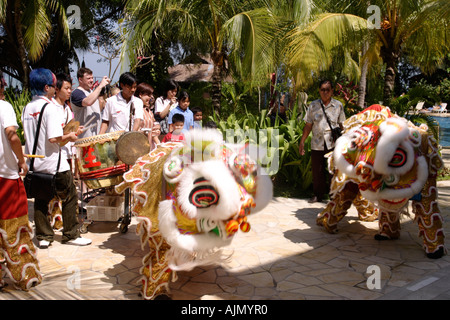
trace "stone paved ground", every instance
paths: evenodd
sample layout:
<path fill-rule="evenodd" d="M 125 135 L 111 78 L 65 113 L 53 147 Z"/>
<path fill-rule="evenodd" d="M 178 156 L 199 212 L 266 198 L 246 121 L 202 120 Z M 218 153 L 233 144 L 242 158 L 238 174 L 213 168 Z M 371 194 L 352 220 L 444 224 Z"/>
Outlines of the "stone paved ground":
<path fill-rule="evenodd" d="M 324 204 L 308 204 L 306 200 L 296 199 L 274 198 L 265 210 L 250 217 L 251 231 L 245 235 L 239 232 L 226 252 L 233 255 L 225 266 L 196 268 L 189 272 L 179 272 L 177 281 L 171 284 L 172 296 L 174 300 L 212 300 L 216 299 L 237 300 L 288 300 L 311 299 L 338 300 L 409 299 L 450 299 L 450 254 L 438 260 L 430 260 L 425 255 L 418 237 L 418 229 L 411 217 L 403 217 L 401 240 L 376 242 L 373 237 L 378 227 L 377 222 L 359 222 L 354 208 L 341 222 L 338 234 L 330 235 L 315 224 L 316 215 L 322 210 Z M 144 253 L 141 249 L 139 239 L 135 233 L 136 223 L 134 218 L 127 233 L 119 233 L 117 223 L 107 222 L 94 222 L 83 236 L 93 239 L 93 245 L 81 247 L 60 244 L 61 235 L 57 232 L 54 244 L 47 249 L 38 249 L 38 256 L 44 277 L 43 283 L 27 292 L 15 290 L 7 278 L 8 285 L 0 294 L 0 299 L 11 300 L 73 300 L 77 299 L 90 300 L 141 300 L 139 293 L 139 271 Z M 450 214 L 450 181 L 439 182 L 439 203 L 444 219 L 444 227 L 447 238 L 446 249 L 449 250 Z M 377 265 L 381 273 L 381 289 L 368 289 L 368 266 Z"/>

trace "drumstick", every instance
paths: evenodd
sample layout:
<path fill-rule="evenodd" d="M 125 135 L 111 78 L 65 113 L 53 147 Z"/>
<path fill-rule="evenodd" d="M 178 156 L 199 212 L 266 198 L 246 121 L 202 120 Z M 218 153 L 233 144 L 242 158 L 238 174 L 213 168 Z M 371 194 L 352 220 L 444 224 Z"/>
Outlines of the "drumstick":
<path fill-rule="evenodd" d="M 92 122 L 95 118 L 95 117 L 91 117 L 87 122 L 82 125 L 86 127 L 90 122 Z"/>
<path fill-rule="evenodd" d="M 82 133 L 83 133 L 89 129 L 96 126 L 96 124 L 93 124 L 93 125 L 86 127 L 82 129 Z"/>
<path fill-rule="evenodd" d="M 43 155 L 38 155 L 24 154 L 25 157 L 32 158 L 45 158 L 45 156 Z"/>

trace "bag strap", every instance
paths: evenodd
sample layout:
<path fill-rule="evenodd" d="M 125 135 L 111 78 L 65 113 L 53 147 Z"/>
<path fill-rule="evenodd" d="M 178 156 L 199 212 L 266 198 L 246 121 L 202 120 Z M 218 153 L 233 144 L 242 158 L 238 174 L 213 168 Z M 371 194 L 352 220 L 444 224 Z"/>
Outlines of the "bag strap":
<path fill-rule="evenodd" d="M 39 136 L 42 119 L 43 114 L 44 110 L 48 104 L 48 102 L 46 102 L 43 106 L 41 110 L 39 115 L 37 127 L 36 134 L 34 142 L 32 154 L 36 154 L 38 139 Z M 36 159 L 32 158 L 31 158 L 30 162 L 30 166 L 29 171 L 33 171 L 34 161 Z"/>
<path fill-rule="evenodd" d="M 39 135 L 40 131 L 41 124 L 44 111 L 44 110 L 48 104 L 48 102 L 46 102 L 43 106 L 41 110 L 39 115 L 37 127 L 36 134 L 33 147 L 33 151 L 32 154 L 34 155 L 36 153 L 38 140 Z M 56 173 L 58 172 L 60 166 L 61 152 L 61 148 L 59 148 L 59 155 Z M 33 172 L 34 162 L 35 158 L 31 158 L 30 163 L 29 171 Z"/>
<path fill-rule="evenodd" d="M 325 111 L 324 105 L 323 104 L 321 100 L 320 99 L 320 103 L 324 114 L 328 124 L 330 128 L 330 130 L 334 130 L 333 129 L 331 125 L 330 121 Z"/>

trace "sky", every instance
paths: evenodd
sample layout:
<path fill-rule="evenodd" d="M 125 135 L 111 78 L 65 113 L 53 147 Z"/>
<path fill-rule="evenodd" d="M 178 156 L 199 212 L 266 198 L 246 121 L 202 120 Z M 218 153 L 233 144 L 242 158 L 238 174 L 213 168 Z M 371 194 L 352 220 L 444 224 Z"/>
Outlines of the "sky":
<path fill-rule="evenodd" d="M 81 64 L 84 58 L 86 68 L 92 69 L 95 80 L 101 81 L 104 75 L 109 76 L 109 61 L 102 61 L 98 62 L 98 60 L 103 58 L 100 55 L 89 52 L 76 51 Z M 71 64 L 70 67 L 74 70 L 71 72 L 71 76 L 74 82 L 74 85 L 78 85 L 76 74 L 78 68 L 76 64 Z M 121 70 L 121 65 L 117 69 L 111 82 L 113 84 L 118 81 L 121 73 L 128 70 Z M 119 63 L 119 58 L 115 58 L 112 62 L 111 74 L 113 74 L 116 67 Z"/>

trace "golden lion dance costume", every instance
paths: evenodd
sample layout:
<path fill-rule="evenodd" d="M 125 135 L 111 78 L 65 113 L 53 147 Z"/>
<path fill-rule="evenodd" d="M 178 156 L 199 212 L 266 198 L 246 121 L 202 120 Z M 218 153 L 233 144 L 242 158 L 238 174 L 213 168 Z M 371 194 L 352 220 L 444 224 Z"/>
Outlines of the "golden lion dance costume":
<path fill-rule="evenodd" d="M 423 246 L 429 258 L 440 258 L 444 253 L 444 233 L 437 199 L 436 176 L 443 163 L 437 151 L 437 143 L 424 124 L 418 128 L 405 119 L 392 114 L 388 108 L 378 105 L 374 105 L 344 121 L 345 132 L 337 141 L 335 149 L 329 157 L 329 168 L 333 175 L 330 194 L 332 199 L 317 218 L 317 224 L 323 226 L 330 233 L 336 232 L 338 223 L 346 214 L 352 203 L 357 207 L 360 217 L 370 211 L 379 214 L 379 233 L 374 237 L 378 240 L 397 239 L 400 235 L 400 224 L 399 215 L 406 207 L 410 198 L 419 228 L 419 234 L 423 239 Z M 377 210 L 371 203 L 377 203 Z"/>
<path fill-rule="evenodd" d="M 223 259 L 220 248 L 230 244 L 234 236 L 239 229 L 246 233 L 251 228 L 246 216 L 264 208 L 272 198 L 272 185 L 268 175 L 261 174 L 259 166 L 245 153 L 243 146 L 225 144 L 221 135 L 217 130 L 208 129 L 204 130 L 192 130 L 185 134 L 186 142 L 170 142 L 161 144 L 150 153 L 139 158 L 131 169 L 124 174 L 124 182 L 116 186 L 116 192 L 123 193 L 127 187 L 133 189 L 135 200 L 131 211 L 137 215 L 138 223 L 137 231 L 140 235 L 142 248 L 148 243 L 151 251 L 145 256 L 141 270 L 143 287 L 142 292 L 145 299 L 152 299 L 159 295 L 168 293 L 170 280 L 175 281 L 174 271 L 189 270 L 197 266 L 220 263 Z"/>
<path fill-rule="evenodd" d="M 27 197 L 23 183 L 17 179 L 13 180 L 3 179 L 2 190 L 0 190 L 0 197 L 3 201 L 0 204 L 0 288 L 4 286 L 4 282 L 2 278 L 2 266 L 4 266 L 7 274 L 17 288 L 27 291 L 32 287 L 41 283 L 42 279 L 36 249 L 32 241 L 34 234 L 33 229 L 29 221 Z"/>

